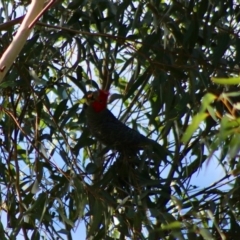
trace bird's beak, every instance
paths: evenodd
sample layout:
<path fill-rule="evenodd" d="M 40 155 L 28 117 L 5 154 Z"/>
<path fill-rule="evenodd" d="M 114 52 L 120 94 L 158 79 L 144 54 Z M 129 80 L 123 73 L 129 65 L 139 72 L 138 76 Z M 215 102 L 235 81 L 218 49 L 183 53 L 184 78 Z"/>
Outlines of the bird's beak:
<path fill-rule="evenodd" d="M 89 105 L 89 100 L 87 99 L 92 99 L 93 97 L 93 93 L 89 91 L 84 97 L 77 101 L 79 104 L 84 104 Z"/>
<path fill-rule="evenodd" d="M 83 96 L 81 99 L 77 100 L 77 103 L 80 104 L 78 105 L 87 104 L 87 101 L 86 96 Z"/>

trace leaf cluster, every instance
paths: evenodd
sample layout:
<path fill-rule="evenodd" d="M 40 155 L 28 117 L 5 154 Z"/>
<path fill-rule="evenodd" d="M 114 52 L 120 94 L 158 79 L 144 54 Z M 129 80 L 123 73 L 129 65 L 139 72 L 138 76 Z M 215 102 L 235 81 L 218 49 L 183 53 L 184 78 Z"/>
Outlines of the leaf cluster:
<path fill-rule="evenodd" d="M 1 94 L 0 139 L 0 157 L 1 209 L 7 216 L 7 224 L 0 223 L 0 239 L 15 239 L 21 234 L 26 239 L 73 239 L 73 233 L 80 225 L 85 227 L 87 237 L 93 239 L 234 239 L 239 235 L 239 181 L 237 177 L 239 170 L 238 156 L 239 148 L 239 86 L 229 84 L 238 80 L 240 54 L 239 23 L 240 10 L 236 1 L 221 0 L 217 1 L 200 0 L 178 1 L 111 1 L 107 0 L 97 1 L 60 1 L 47 11 L 37 25 L 0 87 Z M 91 137 L 85 123 L 84 113 L 79 101 L 87 91 L 98 88 L 109 90 L 113 94 L 109 108 L 125 123 L 160 143 L 169 153 L 164 160 L 148 152 L 140 152 L 136 158 L 128 159 L 102 146 Z M 18 26 L 12 21 L 26 6 L 21 1 L 12 6 L 12 1 L 5 1 L 0 22 L 9 21 L 8 25 L 0 25 L 0 48 L 2 52 L 9 45 Z M 214 161 L 223 168 L 223 176 L 211 185 L 202 187 L 193 183 L 201 169 Z M 211 77 L 224 79 L 221 85 Z"/>

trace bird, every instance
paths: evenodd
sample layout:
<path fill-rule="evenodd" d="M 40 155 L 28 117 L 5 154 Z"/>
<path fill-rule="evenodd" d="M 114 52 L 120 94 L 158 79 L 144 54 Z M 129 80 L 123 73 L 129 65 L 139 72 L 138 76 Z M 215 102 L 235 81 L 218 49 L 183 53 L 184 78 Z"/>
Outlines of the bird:
<path fill-rule="evenodd" d="M 108 147 L 108 148 L 116 150 L 122 153 L 131 155 L 139 151 L 147 148 L 159 153 L 163 156 L 166 154 L 166 149 L 155 141 L 146 137 L 137 131 L 129 127 L 116 118 L 112 112 L 107 108 L 109 92 L 104 90 L 100 90 L 87 92 L 85 96 L 85 102 L 84 109 L 86 118 L 86 122 L 89 129 L 92 135 L 101 143 Z"/>

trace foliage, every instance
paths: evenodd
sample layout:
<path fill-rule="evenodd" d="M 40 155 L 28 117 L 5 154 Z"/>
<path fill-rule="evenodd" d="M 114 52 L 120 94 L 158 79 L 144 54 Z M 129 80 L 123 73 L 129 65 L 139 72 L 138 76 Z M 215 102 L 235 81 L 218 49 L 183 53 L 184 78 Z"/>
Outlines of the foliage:
<path fill-rule="evenodd" d="M 132 1 L 128 0 L 116 1 L 105 0 L 99 1 L 59 1 L 45 13 L 1 85 L 1 153 L 0 158 L 1 206 L 7 217 L 7 229 L 0 223 L 0 239 L 15 239 L 22 234 L 25 239 L 72 239 L 73 231 L 84 224 L 88 239 L 237 239 L 239 235 L 239 179 L 234 177 L 239 174 L 239 86 L 233 85 L 239 82 L 240 41 L 238 25 L 240 10 L 236 1 L 221 0 L 217 1 L 200 0 L 178 1 Z M 161 159 L 146 152 L 140 152 L 136 159 L 126 159 L 100 145 L 90 135 L 86 126 L 82 106 L 79 101 L 87 90 L 97 88 L 109 89 L 113 93 L 109 107 L 121 120 L 162 144 L 169 154 Z M 19 25 L 10 21 L 26 10 L 25 2 L 21 1 L 12 5 L 12 1 L 6 0 L 1 12 L 1 23 L 8 21 L 13 24 L 0 25 L 0 45 L 1 53 L 8 46 Z M 218 182 L 204 188 L 192 184 L 192 178 L 205 166 L 209 166 L 210 161 L 218 161 L 225 173 Z M 219 81 L 212 81 L 211 77 L 224 79 Z"/>

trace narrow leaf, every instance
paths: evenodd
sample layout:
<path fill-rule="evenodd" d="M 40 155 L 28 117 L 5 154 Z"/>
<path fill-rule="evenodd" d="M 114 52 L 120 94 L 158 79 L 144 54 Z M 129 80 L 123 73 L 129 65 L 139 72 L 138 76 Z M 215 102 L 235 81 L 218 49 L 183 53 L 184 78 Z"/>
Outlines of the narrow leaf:
<path fill-rule="evenodd" d="M 188 127 L 183 136 L 182 141 L 185 143 L 187 143 L 192 136 L 193 134 L 197 129 L 202 121 L 206 119 L 208 116 L 208 114 L 204 112 L 205 113 L 200 113 L 194 116 L 192 122 Z"/>

